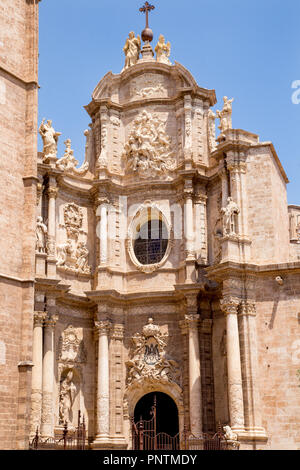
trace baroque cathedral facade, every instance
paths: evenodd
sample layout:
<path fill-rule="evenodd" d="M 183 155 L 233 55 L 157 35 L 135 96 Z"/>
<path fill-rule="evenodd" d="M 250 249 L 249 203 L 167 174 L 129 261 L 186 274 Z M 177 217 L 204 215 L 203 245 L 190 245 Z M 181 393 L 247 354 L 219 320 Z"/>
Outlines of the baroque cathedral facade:
<path fill-rule="evenodd" d="M 38 0 L 3 1 L 0 75 L 1 220 L 0 255 L 0 448 L 26 449 L 37 429 L 44 440 L 61 433 L 66 423 L 70 429 L 76 429 L 78 412 L 84 418 L 89 446 L 94 449 L 132 449 L 135 422 L 146 417 L 156 399 L 156 412 L 172 416 L 168 430 L 160 421 L 160 430 L 172 436 L 214 434 L 220 422 L 241 449 L 296 449 L 300 447 L 300 350 L 300 206 L 287 206 L 287 177 L 272 142 L 261 142 L 256 134 L 232 127 L 233 100 L 225 97 L 219 112 L 211 110 L 217 103 L 215 91 L 200 87 L 185 66 L 170 61 L 170 45 L 161 34 L 153 51 L 151 29 L 143 30 L 142 39 L 131 32 L 124 46 L 125 64 L 120 74 L 107 73 L 93 90 L 91 102 L 85 107 L 91 122 L 86 132 L 85 160 L 79 168 L 73 152 L 71 140 L 60 134 L 51 120 L 37 123 Z M 58 155 L 56 142 L 65 137 L 65 155 Z M 38 133 L 43 141 L 43 152 L 37 152 Z M 11 31 L 8 19 L 18 25 Z M 216 138 L 216 118 L 221 132 Z"/>

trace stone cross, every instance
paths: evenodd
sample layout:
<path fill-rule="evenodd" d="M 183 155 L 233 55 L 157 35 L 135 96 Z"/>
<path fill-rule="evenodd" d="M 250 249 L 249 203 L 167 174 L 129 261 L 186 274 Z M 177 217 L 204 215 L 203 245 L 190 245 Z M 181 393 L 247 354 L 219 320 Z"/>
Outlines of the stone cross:
<path fill-rule="evenodd" d="M 155 6 L 152 5 L 147 2 L 149 1 L 146 1 L 143 7 L 140 8 L 139 11 L 146 14 L 146 28 L 149 28 L 148 20 L 148 16 L 150 11 L 155 9 Z"/>

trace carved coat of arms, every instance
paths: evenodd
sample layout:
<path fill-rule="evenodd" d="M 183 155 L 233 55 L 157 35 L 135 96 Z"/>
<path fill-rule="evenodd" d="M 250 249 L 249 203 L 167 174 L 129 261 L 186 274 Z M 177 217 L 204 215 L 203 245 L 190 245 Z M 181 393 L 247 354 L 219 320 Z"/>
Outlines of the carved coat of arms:
<path fill-rule="evenodd" d="M 126 364 L 128 369 L 127 384 L 129 386 L 134 383 L 142 383 L 142 381 L 168 383 L 176 383 L 180 386 L 181 376 L 178 363 L 166 356 L 166 348 L 168 340 L 168 334 L 162 333 L 159 326 L 154 324 L 152 319 L 150 318 L 147 325 L 143 326 L 142 334 L 136 333 L 132 339 L 131 357 Z"/>

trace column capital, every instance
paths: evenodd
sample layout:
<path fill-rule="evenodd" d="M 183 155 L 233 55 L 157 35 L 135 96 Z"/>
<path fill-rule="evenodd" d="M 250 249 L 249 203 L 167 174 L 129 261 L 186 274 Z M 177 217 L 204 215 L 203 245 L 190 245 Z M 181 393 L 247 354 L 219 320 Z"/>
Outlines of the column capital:
<path fill-rule="evenodd" d="M 190 331 L 192 330 L 194 331 L 198 331 L 199 323 L 199 315 L 195 314 L 186 314 L 184 320 L 180 321 L 179 325 L 182 331 L 182 334 L 187 334 L 189 330 Z"/>
<path fill-rule="evenodd" d="M 224 314 L 227 315 L 232 314 L 236 314 L 236 316 L 238 312 L 238 308 L 241 302 L 239 298 L 233 297 L 223 297 L 220 301 L 220 307 Z"/>
<path fill-rule="evenodd" d="M 256 315 L 256 305 L 254 301 L 243 301 L 240 303 L 239 310 L 239 316 L 251 316 L 255 317 Z"/>
<path fill-rule="evenodd" d="M 122 341 L 124 337 L 124 329 L 125 329 L 124 325 L 118 324 L 114 324 L 111 329 L 110 337 L 115 340 L 120 340 Z"/>
<path fill-rule="evenodd" d="M 38 327 L 38 326 L 42 327 L 47 317 L 47 312 L 41 311 L 35 311 L 34 314 L 33 318 L 34 320 L 34 327 Z"/>
<path fill-rule="evenodd" d="M 54 328 L 57 322 L 59 317 L 57 316 L 59 315 L 51 315 L 53 316 L 48 316 L 45 320 L 45 327 L 48 328 Z"/>
<path fill-rule="evenodd" d="M 55 186 L 49 186 L 48 190 L 47 191 L 49 198 L 53 198 L 56 199 L 58 194 L 59 188 Z"/>
<path fill-rule="evenodd" d="M 111 322 L 108 320 L 104 321 L 95 321 L 95 330 L 96 334 L 98 337 L 103 336 L 108 336 L 112 326 Z"/>

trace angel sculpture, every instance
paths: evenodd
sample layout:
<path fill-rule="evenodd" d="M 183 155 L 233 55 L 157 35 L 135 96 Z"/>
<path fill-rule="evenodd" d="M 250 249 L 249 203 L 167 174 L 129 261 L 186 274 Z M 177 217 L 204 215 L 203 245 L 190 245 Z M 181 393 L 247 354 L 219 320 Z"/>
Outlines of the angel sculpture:
<path fill-rule="evenodd" d="M 229 100 L 226 96 L 223 99 L 224 103 L 222 111 L 217 111 L 217 117 L 220 118 L 220 125 L 218 128 L 223 132 L 229 129 L 232 129 L 232 103 L 234 100 L 233 98 Z"/>
<path fill-rule="evenodd" d="M 165 39 L 163 35 L 159 35 L 159 40 L 155 48 L 155 51 L 157 55 L 156 60 L 159 62 L 169 65 L 171 64 L 170 60 L 168 58 L 170 55 L 171 45 L 169 41 L 166 45 L 165 40 Z"/>

